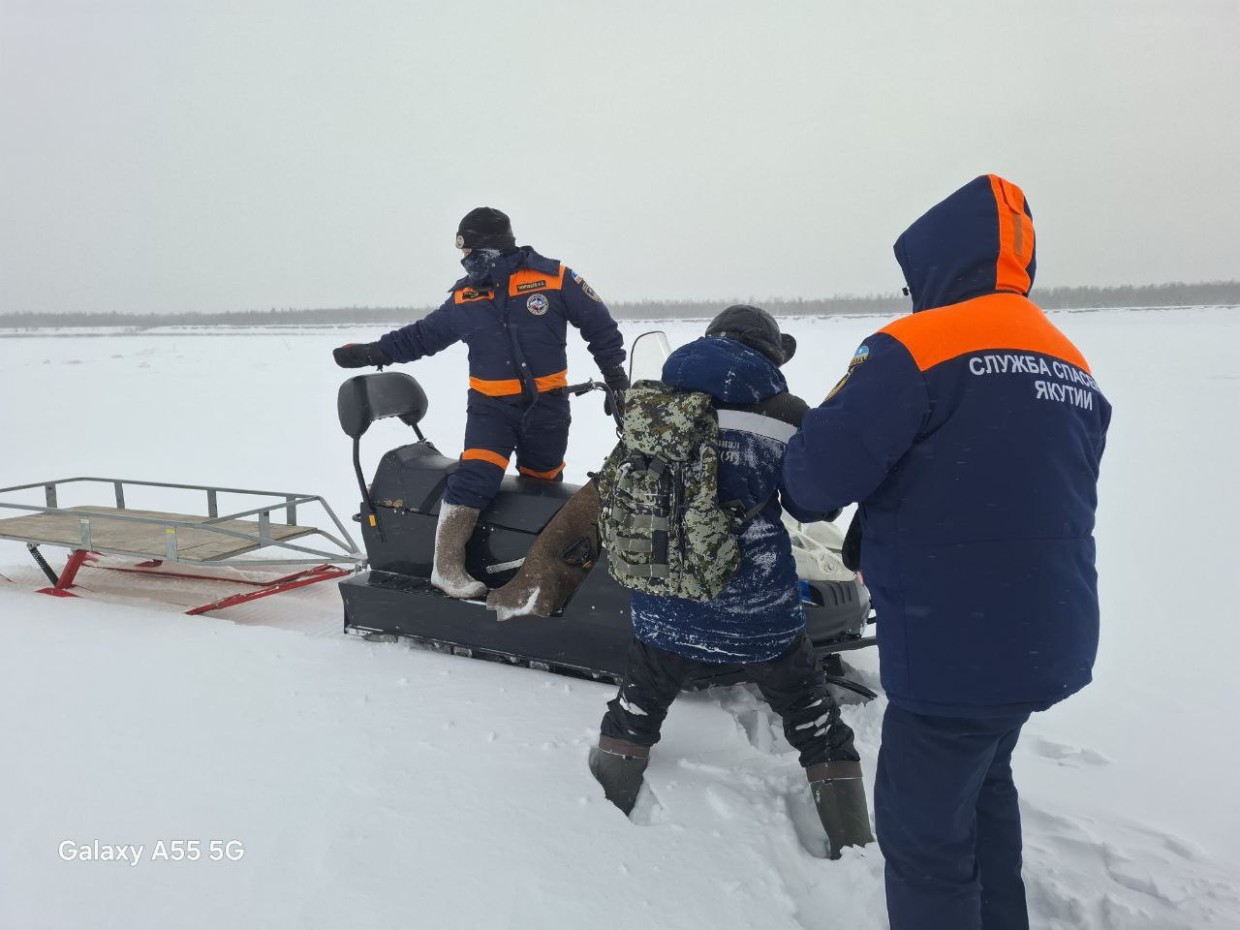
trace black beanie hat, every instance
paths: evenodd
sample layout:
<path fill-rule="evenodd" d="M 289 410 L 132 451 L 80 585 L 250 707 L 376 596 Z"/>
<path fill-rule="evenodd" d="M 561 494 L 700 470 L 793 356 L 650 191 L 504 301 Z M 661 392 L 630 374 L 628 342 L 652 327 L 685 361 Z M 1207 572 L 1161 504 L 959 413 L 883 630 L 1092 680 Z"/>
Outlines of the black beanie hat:
<path fill-rule="evenodd" d="M 466 214 L 460 222 L 456 237 L 456 248 L 485 248 L 504 249 L 516 247 L 509 217 L 501 211 L 490 207 L 478 207 Z"/>
<path fill-rule="evenodd" d="M 781 333 L 775 320 L 766 310 L 748 305 L 734 305 L 724 310 L 713 319 L 706 329 L 706 335 L 729 338 L 755 349 L 777 365 L 782 365 L 792 358 L 796 349 L 796 340 L 790 335 Z"/>

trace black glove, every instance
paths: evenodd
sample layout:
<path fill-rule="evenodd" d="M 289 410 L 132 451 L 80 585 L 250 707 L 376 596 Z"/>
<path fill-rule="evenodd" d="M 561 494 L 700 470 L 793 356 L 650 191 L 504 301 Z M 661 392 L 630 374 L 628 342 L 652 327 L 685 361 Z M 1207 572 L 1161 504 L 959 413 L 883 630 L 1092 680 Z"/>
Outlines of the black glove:
<path fill-rule="evenodd" d="M 378 342 L 366 344 L 349 344 L 333 350 L 333 356 L 337 365 L 343 368 L 358 368 L 370 366 L 384 367 L 393 364 L 392 359 L 385 353 Z"/>
<path fill-rule="evenodd" d="M 859 571 L 861 564 L 862 534 L 860 515 L 860 508 L 854 514 L 846 532 L 842 547 L 841 559 L 846 568 L 854 572 Z"/>
<path fill-rule="evenodd" d="M 609 390 L 604 404 L 605 415 L 613 416 L 612 398 L 614 398 L 618 409 L 622 412 L 624 403 L 624 395 L 630 385 L 628 376 L 622 366 L 614 366 L 602 371 L 603 379 Z"/>

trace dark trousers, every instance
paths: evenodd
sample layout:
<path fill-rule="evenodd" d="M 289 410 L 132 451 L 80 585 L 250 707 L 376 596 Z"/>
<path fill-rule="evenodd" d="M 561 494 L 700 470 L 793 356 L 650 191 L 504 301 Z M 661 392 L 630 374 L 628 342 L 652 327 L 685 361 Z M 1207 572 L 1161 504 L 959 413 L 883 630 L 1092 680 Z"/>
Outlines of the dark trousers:
<path fill-rule="evenodd" d="M 526 476 L 548 480 L 561 480 L 570 423 L 569 400 L 563 393 L 540 395 L 537 402 L 527 407 L 524 398 L 488 398 L 471 391 L 467 412 L 463 453 L 457 468 L 448 478 L 444 496 L 445 503 L 485 509 L 497 494 L 511 455 L 516 452 L 518 471 Z"/>
<path fill-rule="evenodd" d="M 844 760 L 858 761 L 851 729 L 839 720 L 839 708 L 827 687 L 809 639 L 803 635 L 786 653 L 772 660 L 743 666 L 773 710 L 781 716 L 787 741 L 799 751 L 801 764 L 807 766 L 822 762 Z M 616 698 L 610 701 L 600 729 L 603 735 L 650 747 L 659 741 L 661 728 L 669 708 L 690 676 L 706 664 L 645 644 L 634 637 L 629 650 L 626 673 Z"/>
<path fill-rule="evenodd" d="M 1018 797 L 1011 773 L 1010 758 L 1028 714 L 998 718 L 961 718 L 918 715 L 889 704 L 884 717 L 874 799 L 878 841 L 886 860 L 886 894 L 891 930 L 1029 930 L 1022 876 L 1022 841 Z"/>

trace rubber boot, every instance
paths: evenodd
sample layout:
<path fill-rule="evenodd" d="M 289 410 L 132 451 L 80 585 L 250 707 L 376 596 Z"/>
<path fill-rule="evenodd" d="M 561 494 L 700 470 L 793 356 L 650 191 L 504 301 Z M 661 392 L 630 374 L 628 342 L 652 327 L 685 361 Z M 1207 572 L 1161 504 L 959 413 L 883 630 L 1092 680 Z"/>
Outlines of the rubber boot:
<path fill-rule="evenodd" d="M 816 764 L 806 768 L 807 777 L 818 814 L 827 836 L 827 857 L 834 860 L 840 858 L 842 848 L 849 846 L 864 846 L 873 842 L 868 807 L 859 763 L 847 760 Z"/>
<path fill-rule="evenodd" d="M 589 767 L 591 772 L 604 789 L 605 797 L 627 816 L 632 812 L 643 783 L 643 774 L 649 762 L 649 747 L 601 735 L 598 746 L 590 748 Z"/>
<path fill-rule="evenodd" d="M 464 599 L 483 597 L 487 592 L 487 586 L 469 575 L 465 568 L 465 547 L 475 528 L 480 512 L 478 508 L 442 503 L 436 531 L 434 559 L 430 583 L 452 597 Z"/>
<path fill-rule="evenodd" d="M 538 535 L 513 579 L 487 596 L 487 607 L 497 612 L 499 621 L 521 616 L 550 617 L 560 610 L 588 574 L 599 555 L 598 521 L 599 517 L 599 498 L 595 482 L 591 479 L 564 505 Z"/>

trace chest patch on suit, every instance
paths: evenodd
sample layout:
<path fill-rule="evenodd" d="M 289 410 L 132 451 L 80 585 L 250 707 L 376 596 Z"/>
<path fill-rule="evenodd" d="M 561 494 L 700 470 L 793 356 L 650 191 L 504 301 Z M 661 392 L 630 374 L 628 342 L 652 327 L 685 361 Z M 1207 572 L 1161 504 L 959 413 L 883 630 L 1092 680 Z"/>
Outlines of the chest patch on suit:
<path fill-rule="evenodd" d="M 518 284 L 516 288 L 518 292 L 524 292 L 537 290 L 547 288 L 547 280 L 540 280 L 538 281 Z"/>
<path fill-rule="evenodd" d="M 528 311 L 535 316 L 540 316 L 545 314 L 549 308 L 549 303 L 545 295 L 541 294 L 533 294 L 527 299 L 526 306 Z"/>
<path fill-rule="evenodd" d="M 457 304 L 473 301 L 482 300 L 490 300 L 493 296 L 493 291 L 489 290 L 481 290 L 471 287 L 465 287 L 455 292 L 454 299 Z"/>

